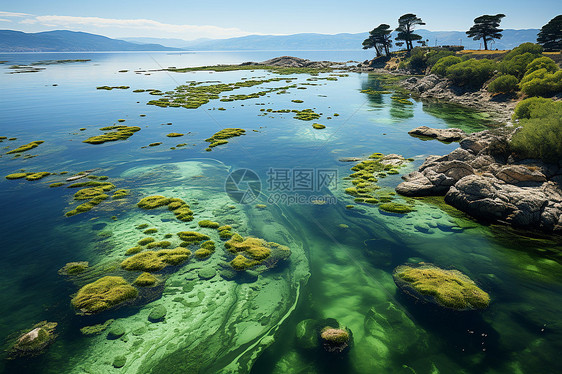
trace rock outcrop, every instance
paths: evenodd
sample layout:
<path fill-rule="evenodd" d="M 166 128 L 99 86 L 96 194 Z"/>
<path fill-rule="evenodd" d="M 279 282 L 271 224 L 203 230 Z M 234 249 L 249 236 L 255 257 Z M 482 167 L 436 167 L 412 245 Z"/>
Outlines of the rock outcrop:
<path fill-rule="evenodd" d="M 410 135 L 423 138 L 434 138 L 440 141 L 446 142 L 450 142 L 457 141 L 461 140 L 466 134 L 463 130 L 457 128 L 437 129 L 432 128 L 425 126 L 420 126 L 408 132 Z"/>
<path fill-rule="evenodd" d="M 445 156 L 429 156 L 419 169 L 402 178 L 406 180 L 396 188 L 397 193 L 408 196 L 444 195 L 447 203 L 477 218 L 494 222 L 503 222 L 520 228 L 539 229 L 549 232 L 562 232 L 562 192 L 560 188 L 562 181 L 562 168 L 558 165 L 546 164 L 539 160 L 517 160 L 510 156 L 506 145 L 511 133 L 495 134 L 487 130 L 465 136 L 456 150 Z"/>

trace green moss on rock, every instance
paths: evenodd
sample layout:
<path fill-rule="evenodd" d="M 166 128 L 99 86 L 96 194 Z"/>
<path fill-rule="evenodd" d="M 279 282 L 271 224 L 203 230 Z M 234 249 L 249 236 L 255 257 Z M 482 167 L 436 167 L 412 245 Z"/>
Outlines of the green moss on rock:
<path fill-rule="evenodd" d="M 164 249 L 157 251 L 147 251 L 139 253 L 126 259 L 121 263 L 121 267 L 126 270 L 133 271 L 135 270 L 149 272 L 153 272 L 158 271 L 169 265 L 178 265 L 186 261 L 190 256 L 192 252 L 187 249 L 179 247 L 175 249 Z"/>
<path fill-rule="evenodd" d="M 129 300 L 135 299 L 139 292 L 121 277 L 115 276 L 105 276 L 92 283 L 88 284 L 81 288 L 72 300 L 72 305 L 85 314 L 94 314 L 112 308 Z"/>
<path fill-rule="evenodd" d="M 467 276 L 457 270 L 448 270 L 442 269 L 434 265 L 421 262 L 418 264 L 411 264 L 398 266 L 393 272 L 393 276 L 396 284 L 408 294 L 415 298 L 436 303 L 446 308 L 458 310 L 483 309 L 489 305 L 490 299 L 489 295 L 481 289 Z"/>

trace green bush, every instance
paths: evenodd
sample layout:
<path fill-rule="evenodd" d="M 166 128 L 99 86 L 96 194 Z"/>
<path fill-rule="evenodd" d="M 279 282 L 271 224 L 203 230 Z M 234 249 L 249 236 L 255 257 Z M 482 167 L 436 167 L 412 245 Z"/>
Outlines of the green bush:
<path fill-rule="evenodd" d="M 516 56 L 511 59 L 503 61 L 499 64 L 499 70 L 504 74 L 509 74 L 521 79 L 525 73 L 528 65 L 535 59 L 536 55 L 527 52 Z"/>
<path fill-rule="evenodd" d="M 515 48 L 509 52 L 503 57 L 503 61 L 510 60 L 519 55 L 522 55 L 526 53 L 530 53 L 538 57 L 542 54 L 543 50 L 542 46 L 533 43 L 527 42 L 529 43 L 524 43 Z"/>
<path fill-rule="evenodd" d="M 446 70 L 446 77 L 452 80 L 454 84 L 462 86 L 469 86 L 480 87 L 487 80 L 491 77 L 496 68 L 496 62 L 486 59 L 476 60 L 475 58 L 449 66 Z"/>
<path fill-rule="evenodd" d="M 534 107 L 530 106 L 529 118 L 525 118 L 520 121 L 522 127 L 519 131 L 515 133 L 511 141 L 511 148 L 522 156 L 526 157 L 539 158 L 548 162 L 560 162 L 562 159 L 562 102 L 555 102 L 552 100 L 547 100 Z"/>
<path fill-rule="evenodd" d="M 432 50 L 426 54 L 426 63 L 428 67 L 432 67 L 442 58 L 455 55 L 455 52 L 447 50 Z"/>
<path fill-rule="evenodd" d="M 549 97 L 562 92 L 562 71 L 558 71 L 554 73 L 550 73 L 544 68 L 535 71 L 525 76 L 521 81 L 519 85 L 522 92 L 529 96 L 538 96 Z"/>
<path fill-rule="evenodd" d="M 494 93 L 510 93 L 515 92 L 518 88 L 518 80 L 515 76 L 511 75 L 502 75 L 491 82 L 488 86 L 488 91 Z"/>
<path fill-rule="evenodd" d="M 431 71 L 431 72 L 440 76 L 445 76 L 447 68 L 451 66 L 459 63 L 462 62 L 462 59 L 456 56 L 447 56 L 438 60 L 433 67 Z"/>
<path fill-rule="evenodd" d="M 423 73 L 427 67 L 426 60 L 426 50 L 420 47 L 416 47 L 411 51 L 411 55 L 407 62 L 407 66 L 409 70 L 419 73 Z"/>
<path fill-rule="evenodd" d="M 546 69 L 548 72 L 553 73 L 559 70 L 558 66 L 555 61 L 550 58 L 545 56 L 542 56 L 535 59 L 527 65 L 525 75 L 529 74 L 540 69 Z"/>
<path fill-rule="evenodd" d="M 538 113 L 540 110 L 537 108 L 544 105 L 548 107 L 552 104 L 552 100 L 544 98 L 536 97 L 531 97 L 533 98 L 528 98 L 519 102 L 514 110 L 513 119 L 527 119 L 531 117 L 531 113 Z"/>

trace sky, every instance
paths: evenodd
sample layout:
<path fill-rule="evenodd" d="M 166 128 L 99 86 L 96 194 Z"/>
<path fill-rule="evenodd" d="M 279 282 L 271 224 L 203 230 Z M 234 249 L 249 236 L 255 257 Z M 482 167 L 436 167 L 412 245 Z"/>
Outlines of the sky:
<path fill-rule="evenodd" d="M 421 27 L 433 31 L 467 31 L 473 23 L 473 19 L 483 14 L 505 14 L 500 27 L 507 29 L 540 28 L 557 15 L 562 13 L 562 0 L 474 0 L 467 1 L 449 0 L 387 1 L 367 0 L 286 0 L 275 2 L 264 0 L 162 0 L 156 1 L 110 0 L 81 1 L 61 0 L 23 0 L 0 3 L 0 28 L 28 32 L 37 32 L 63 29 L 93 33 L 115 38 L 134 37 L 173 38 L 192 40 L 200 38 L 227 38 L 256 34 L 277 35 L 301 33 L 315 33 L 330 34 L 367 32 L 383 22 L 395 28 L 399 17 L 406 13 L 414 13 L 427 24 Z"/>

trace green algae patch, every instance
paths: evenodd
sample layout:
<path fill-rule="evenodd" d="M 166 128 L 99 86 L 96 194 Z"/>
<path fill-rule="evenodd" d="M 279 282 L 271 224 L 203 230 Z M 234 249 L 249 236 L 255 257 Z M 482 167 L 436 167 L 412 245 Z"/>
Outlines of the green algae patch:
<path fill-rule="evenodd" d="M 137 244 L 141 246 L 144 246 L 150 243 L 155 242 L 155 239 L 152 237 L 146 237 L 148 238 L 144 238 L 140 240 L 139 240 Z"/>
<path fill-rule="evenodd" d="M 52 174 L 49 172 L 38 172 L 36 173 L 31 173 L 26 176 L 26 180 L 31 181 L 33 181 L 41 179 L 50 175 Z"/>
<path fill-rule="evenodd" d="M 63 182 L 55 182 L 57 183 L 53 183 L 49 185 L 49 188 L 54 188 L 63 186 L 66 184 Z"/>
<path fill-rule="evenodd" d="M 170 137 L 180 137 L 185 135 L 186 134 L 178 133 L 170 133 L 165 136 Z"/>
<path fill-rule="evenodd" d="M 140 131 L 142 128 L 135 126 L 115 125 L 101 128 L 99 130 L 106 132 L 102 135 L 94 136 L 87 139 L 83 141 L 84 143 L 95 144 L 102 144 L 106 142 L 110 142 L 114 141 L 125 140 L 131 137 L 136 132 Z"/>
<path fill-rule="evenodd" d="M 99 86 L 95 88 L 99 90 L 106 90 L 121 89 L 125 90 L 130 88 L 130 86 Z"/>
<path fill-rule="evenodd" d="M 155 209 L 160 207 L 167 206 L 169 210 L 173 212 L 177 219 L 184 222 L 188 222 L 193 220 L 193 212 L 190 208 L 189 205 L 182 200 L 178 198 L 169 198 L 159 195 L 154 195 L 143 198 L 136 204 L 140 208 L 149 210 L 151 209 Z"/>
<path fill-rule="evenodd" d="M 263 264 L 268 268 L 275 267 L 278 261 L 285 260 L 290 256 L 291 252 L 288 247 L 272 242 L 268 242 L 263 239 L 251 237 L 244 238 L 238 234 L 234 234 L 231 239 L 225 242 L 225 248 L 232 254 L 237 255 L 230 263 L 233 269 L 241 271 L 246 270 L 257 265 Z"/>
<path fill-rule="evenodd" d="M 63 275 L 71 276 L 80 274 L 87 270 L 89 266 L 89 263 L 84 261 L 85 262 L 72 262 L 68 263 L 58 271 L 58 274 Z"/>
<path fill-rule="evenodd" d="M 152 286 L 156 284 L 158 280 L 155 276 L 147 272 L 143 272 L 142 274 L 137 277 L 133 284 L 142 287 L 148 287 Z"/>
<path fill-rule="evenodd" d="M 26 177 L 26 176 L 30 174 L 31 173 L 25 173 L 21 172 L 23 173 L 15 173 L 7 175 L 5 178 L 9 180 L 21 179 Z"/>
<path fill-rule="evenodd" d="M 280 75 L 301 74 L 317 75 L 321 73 L 333 72 L 333 68 L 322 67 L 324 68 L 302 67 L 287 67 L 271 65 L 251 64 L 245 64 L 241 65 L 221 65 L 180 68 L 168 68 L 162 70 L 180 73 L 200 71 L 229 72 L 228 71 L 258 70 L 266 70 Z"/>
<path fill-rule="evenodd" d="M 167 241 L 156 241 L 149 243 L 147 246 L 148 249 L 159 248 L 167 248 L 171 246 L 172 244 L 171 242 Z"/>
<path fill-rule="evenodd" d="M 127 301 L 135 299 L 138 294 L 137 289 L 130 285 L 126 280 L 121 277 L 115 276 L 105 276 L 92 283 L 88 284 L 81 288 L 71 302 L 73 306 L 85 314 L 94 314 L 117 306 Z"/>
<path fill-rule="evenodd" d="M 291 102 L 296 103 L 303 103 L 304 101 L 303 100 L 295 99 L 296 100 L 291 100 Z"/>
<path fill-rule="evenodd" d="M 309 121 L 318 119 L 322 116 L 311 109 L 305 109 L 298 111 L 300 110 L 292 111 L 296 113 L 294 117 L 296 119 L 305 121 Z"/>
<path fill-rule="evenodd" d="M 84 335 L 88 336 L 93 335 L 98 335 L 100 334 L 108 328 L 114 321 L 114 319 L 110 319 L 108 320 L 102 324 L 98 324 L 89 326 L 81 327 L 80 332 Z"/>
<path fill-rule="evenodd" d="M 199 221 L 198 224 L 199 226 L 205 228 L 209 228 L 218 229 L 220 226 L 220 224 L 216 222 L 209 220 L 201 220 L 203 221 Z"/>
<path fill-rule="evenodd" d="M 412 206 L 404 204 L 395 203 L 389 202 L 391 203 L 384 203 L 379 205 L 379 209 L 390 213 L 404 214 L 409 213 L 416 210 L 412 207 Z"/>
<path fill-rule="evenodd" d="M 484 309 L 489 305 L 490 299 L 489 295 L 481 289 L 467 276 L 457 270 L 444 270 L 434 265 L 422 262 L 418 264 L 411 264 L 398 266 L 393 273 L 394 280 L 398 287 L 408 294 L 417 299 L 435 303 L 446 308 L 461 310 Z"/>
<path fill-rule="evenodd" d="M 271 82 L 283 80 L 285 78 L 272 78 L 264 80 L 244 80 L 239 82 L 233 83 L 203 84 L 204 82 L 188 82 L 188 84 L 178 86 L 173 91 L 169 91 L 165 93 L 158 91 L 151 91 L 150 94 L 161 96 L 159 99 L 149 101 L 146 105 L 154 105 L 160 107 L 180 107 L 188 109 L 196 109 L 208 103 L 212 100 L 218 100 L 223 92 L 230 92 L 245 87 L 251 87 Z M 269 92 L 285 89 L 289 87 L 280 87 L 257 93 L 246 95 L 233 95 L 229 97 L 220 99 L 226 101 L 243 100 L 262 96 Z"/>
<path fill-rule="evenodd" d="M 136 254 L 142 251 L 144 249 L 140 246 L 134 246 L 136 247 L 132 247 L 126 250 L 125 255 L 131 255 Z"/>
<path fill-rule="evenodd" d="M 122 199 L 130 195 L 130 190 L 124 189 L 119 189 L 113 192 L 115 193 L 112 195 L 112 199 Z"/>
<path fill-rule="evenodd" d="M 226 128 L 216 133 L 211 137 L 204 140 L 210 144 L 208 150 L 220 145 L 226 144 L 229 142 L 225 139 L 228 139 L 245 135 L 246 130 L 239 128 Z"/>
<path fill-rule="evenodd" d="M 158 232 L 158 229 L 154 228 L 150 228 L 152 229 L 148 229 L 143 232 L 146 236 L 147 235 L 153 234 Z"/>
<path fill-rule="evenodd" d="M 345 193 L 354 197 L 354 202 L 372 205 L 376 205 L 381 203 L 380 210 L 391 213 L 399 213 L 404 214 L 415 210 L 412 205 L 401 204 L 393 202 L 396 197 L 395 191 L 391 191 L 387 188 L 383 188 L 378 185 L 379 179 L 384 178 L 389 174 L 398 174 L 400 168 L 406 165 L 408 161 L 401 156 L 393 154 L 385 155 L 381 153 L 373 153 L 366 159 L 358 163 L 351 168 L 352 174 L 343 179 L 351 181 L 352 186 L 344 189 Z"/>
<path fill-rule="evenodd" d="M 326 126 L 321 124 L 315 123 L 311 126 L 315 129 L 325 129 L 326 127 Z"/>
<path fill-rule="evenodd" d="M 179 247 L 175 249 L 164 249 L 157 251 L 147 251 L 139 253 L 126 259 L 121 263 L 121 267 L 125 270 L 132 271 L 155 272 L 160 270 L 169 265 L 179 265 L 187 260 L 191 255 L 191 250 Z"/>
<path fill-rule="evenodd" d="M 231 267 L 236 270 L 240 271 L 244 271 L 250 268 L 259 264 L 261 262 L 251 259 L 250 259 L 242 255 L 237 255 L 230 263 Z"/>
<path fill-rule="evenodd" d="M 208 235 L 202 234 L 192 231 L 183 231 L 183 232 L 176 233 L 180 239 L 181 240 L 186 243 L 192 244 L 196 244 L 205 241 L 209 240 L 210 238 Z"/>
<path fill-rule="evenodd" d="M 21 146 L 12 150 L 7 152 L 7 154 L 12 154 L 25 152 L 29 150 L 33 149 L 37 147 L 41 144 L 45 142 L 43 141 L 34 141 L 27 144 Z"/>

